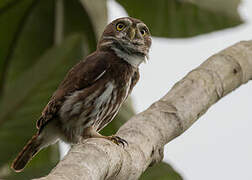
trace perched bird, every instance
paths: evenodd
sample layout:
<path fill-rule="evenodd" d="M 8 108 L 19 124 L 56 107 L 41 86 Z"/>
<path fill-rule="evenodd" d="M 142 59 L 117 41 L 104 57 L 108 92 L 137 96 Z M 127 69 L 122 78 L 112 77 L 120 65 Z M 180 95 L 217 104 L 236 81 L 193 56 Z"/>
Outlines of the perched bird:
<path fill-rule="evenodd" d="M 117 144 L 123 144 L 128 142 L 115 135 L 109 136 L 104 136 L 98 133 L 103 128 L 114 118 L 122 104 L 128 96 L 139 79 L 139 72 L 138 68 L 141 63 L 146 60 L 151 44 L 151 36 L 148 27 L 140 20 L 129 17 L 123 17 L 115 20 L 107 25 L 97 46 L 97 50 L 75 65 L 68 73 L 57 89 L 44 109 L 41 116 L 37 122 L 38 131 L 26 145 L 13 162 L 12 167 L 16 172 L 20 172 L 34 155 L 42 149 L 49 145 L 54 143 L 60 139 L 68 143 L 76 143 L 83 139 L 95 137 L 96 138 L 104 138 L 112 141 Z"/>

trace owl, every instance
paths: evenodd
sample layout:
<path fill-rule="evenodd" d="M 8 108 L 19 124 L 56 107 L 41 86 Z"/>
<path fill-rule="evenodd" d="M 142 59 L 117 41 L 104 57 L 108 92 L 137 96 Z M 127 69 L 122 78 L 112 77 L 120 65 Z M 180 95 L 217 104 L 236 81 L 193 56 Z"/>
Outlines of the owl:
<path fill-rule="evenodd" d="M 123 17 L 115 20 L 107 25 L 98 43 L 96 51 L 91 54 L 74 66 L 67 74 L 59 86 L 42 112 L 41 116 L 37 122 L 38 131 L 31 139 L 19 154 L 12 164 L 12 168 L 17 172 L 22 171 L 25 166 L 36 153 L 47 146 L 56 142 L 60 139 L 70 144 L 78 143 L 81 139 L 92 138 L 103 138 L 111 141 L 117 144 L 127 144 L 127 141 L 115 135 L 107 136 L 103 136 L 98 132 L 111 122 L 119 110 L 122 104 L 127 98 L 139 79 L 139 65 L 146 60 L 151 44 L 151 36 L 148 27 L 141 21 L 137 19 L 129 17 Z"/>

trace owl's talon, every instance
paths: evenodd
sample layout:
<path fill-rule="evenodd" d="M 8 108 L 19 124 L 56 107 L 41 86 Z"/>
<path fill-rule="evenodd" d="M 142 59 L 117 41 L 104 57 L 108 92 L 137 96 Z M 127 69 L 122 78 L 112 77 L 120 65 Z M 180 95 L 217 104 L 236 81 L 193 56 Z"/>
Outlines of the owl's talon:
<path fill-rule="evenodd" d="M 118 136 L 112 135 L 114 136 L 110 136 L 110 140 L 116 144 L 118 145 L 122 144 L 122 145 L 124 148 L 126 144 L 128 147 L 128 142 L 127 141 L 123 139 Z"/>

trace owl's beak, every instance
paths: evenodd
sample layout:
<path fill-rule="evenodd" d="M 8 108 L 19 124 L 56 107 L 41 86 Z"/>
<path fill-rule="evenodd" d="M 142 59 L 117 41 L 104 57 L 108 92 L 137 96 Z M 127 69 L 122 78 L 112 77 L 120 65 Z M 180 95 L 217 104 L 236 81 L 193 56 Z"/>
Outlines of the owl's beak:
<path fill-rule="evenodd" d="M 136 30 L 136 29 L 131 27 L 129 30 L 129 34 L 130 40 L 133 40 L 135 38 Z"/>

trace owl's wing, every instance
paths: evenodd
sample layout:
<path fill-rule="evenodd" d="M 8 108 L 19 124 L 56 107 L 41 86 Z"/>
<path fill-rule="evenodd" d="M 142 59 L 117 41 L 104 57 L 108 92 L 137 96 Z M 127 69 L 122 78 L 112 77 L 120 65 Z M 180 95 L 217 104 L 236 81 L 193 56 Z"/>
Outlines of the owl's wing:
<path fill-rule="evenodd" d="M 59 86 L 42 112 L 41 116 L 37 122 L 37 128 L 40 130 L 52 119 L 57 116 L 57 114 L 59 110 L 66 98 L 68 96 L 74 92 L 78 90 L 80 90 L 90 86 L 96 82 L 99 78 L 101 78 L 106 71 L 109 67 L 109 64 L 107 60 L 109 55 L 102 52 L 95 52 L 86 58 L 86 60 L 80 62 L 73 67 L 67 74 L 64 79 Z"/>

